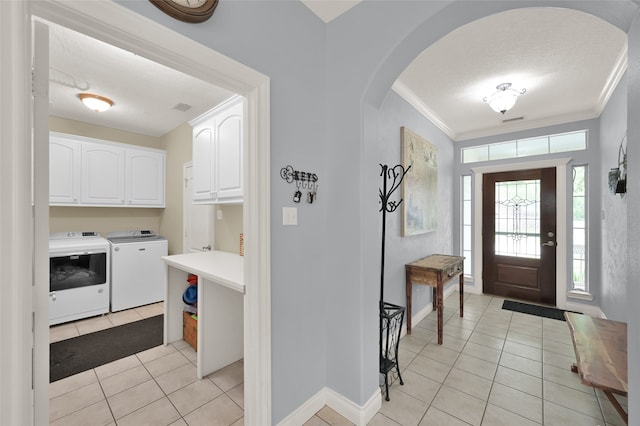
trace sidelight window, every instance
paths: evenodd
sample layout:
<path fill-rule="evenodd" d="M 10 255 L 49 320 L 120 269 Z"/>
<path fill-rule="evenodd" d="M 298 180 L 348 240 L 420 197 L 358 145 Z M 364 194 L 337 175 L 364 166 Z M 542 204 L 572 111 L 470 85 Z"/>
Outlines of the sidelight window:
<path fill-rule="evenodd" d="M 472 210 L 472 196 L 471 175 L 464 175 L 462 178 L 462 216 L 462 239 L 461 243 L 462 249 L 462 254 L 465 258 L 464 263 L 464 270 L 466 275 L 471 275 L 472 267 Z"/>
<path fill-rule="evenodd" d="M 587 204 L 586 194 L 587 194 L 586 166 L 582 165 L 573 167 L 573 178 L 572 193 L 573 209 L 572 226 L 573 230 L 572 241 L 573 245 L 572 256 L 572 282 L 574 291 L 588 292 L 587 275 L 587 260 L 588 256 L 587 243 L 587 212 L 586 208 Z"/>

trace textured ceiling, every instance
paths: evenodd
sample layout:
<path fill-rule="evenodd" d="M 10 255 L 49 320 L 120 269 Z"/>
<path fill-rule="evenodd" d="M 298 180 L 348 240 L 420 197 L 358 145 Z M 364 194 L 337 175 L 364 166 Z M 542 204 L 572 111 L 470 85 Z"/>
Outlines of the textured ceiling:
<path fill-rule="evenodd" d="M 455 30 L 425 50 L 400 76 L 395 86 L 398 92 L 414 99 L 416 105 L 428 114 L 453 140 L 459 140 L 516 130 L 598 117 L 626 67 L 626 34 L 610 24 L 589 14 L 560 8 L 528 8 L 514 10 L 486 17 Z M 526 93 L 518 98 L 516 105 L 504 115 L 494 112 L 482 99 L 494 92 L 497 85 L 506 82 L 512 83 L 516 88 L 526 88 Z M 524 119 L 504 123 L 503 121 L 520 117 Z"/>
<path fill-rule="evenodd" d="M 158 137 L 207 111 L 232 95 L 232 93 L 136 55 L 60 26 L 48 22 L 50 26 L 50 114 L 56 116 Z M 105 112 L 98 113 L 85 108 L 77 96 L 82 92 L 88 92 L 107 97 L 114 101 L 114 106 Z M 178 103 L 192 106 L 186 111 L 174 109 Z"/>
<path fill-rule="evenodd" d="M 606 22 L 585 13 L 559 8 L 531 8 L 508 11 L 484 18 L 457 29 L 423 51 L 398 78 L 393 88 L 454 140 L 460 140 L 597 117 L 626 68 L 626 34 Z M 161 136 L 218 104 L 233 94 L 189 76 L 57 25 L 51 24 L 50 114 L 62 117 L 154 136 Z M 481 99 L 491 94 L 497 85 L 506 82 L 528 90 L 504 116 L 491 110 Z M 357 5 L 357 0 L 302 0 L 326 23 Z M 85 108 L 76 96 L 85 90 L 111 98 L 116 104 L 108 112 L 96 113 Z M 191 105 L 187 112 L 174 109 L 177 104 Z"/>

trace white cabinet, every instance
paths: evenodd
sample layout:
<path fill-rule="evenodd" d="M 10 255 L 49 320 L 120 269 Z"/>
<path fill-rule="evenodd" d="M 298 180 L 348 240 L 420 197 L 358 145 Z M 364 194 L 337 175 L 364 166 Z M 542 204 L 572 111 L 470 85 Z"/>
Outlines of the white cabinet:
<path fill-rule="evenodd" d="M 81 151 L 82 155 L 81 166 L 81 204 L 90 205 L 124 205 L 125 198 L 124 189 L 124 176 L 125 150 L 121 148 L 105 144 L 95 143 L 83 143 Z"/>
<path fill-rule="evenodd" d="M 66 205 L 115 207 L 165 207 L 165 171 L 166 155 L 164 151 L 76 136 L 51 132 L 50 137 L 50 205 L 59 206 Z"/>
<path fill-rule="evenodd" d="M 240 203 L 243 199 L 243 110 L 244 106 L 242 97 L 235 96 L 207 113 L 190 122 L 193 128 L 193 203 Z"/>
<path fill-rule="evenodd" d="M 158 152 L 129 149 L 126 150 L 125 167 L 126 184 L 125 193 L 125 200 L 128 205 L 147 206 L 164 206 L 165 202 L 164 198 L 165 194 L 165 154 Z"/>
<path fill-rule="evenodd" d="M 80 191 L 80 146 L 77 141 L 67 139 L 52 135 L 50 139 L 50 167 L 49 190 L 50 203 L 57 205 L 73 205 L 79 203 Z"/>

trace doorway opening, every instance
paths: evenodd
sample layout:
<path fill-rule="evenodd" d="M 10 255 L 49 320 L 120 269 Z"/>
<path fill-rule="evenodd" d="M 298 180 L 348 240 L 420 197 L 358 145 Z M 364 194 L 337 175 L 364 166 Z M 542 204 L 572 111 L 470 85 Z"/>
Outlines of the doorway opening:
<path fill-rule="evenodd" d="M 244 299 L 245 346 L 244 377 L 245 421 L 249 424 L 265 424 L 270 422 L 270 307 L 268 302 L 270 292 L 268 239 L 269 214 L 269 188 L 263 183 L 269 181 L 268 153 L 269 149 L 269 78 L 214 51 L 149 20 L 144 19 L 125 8 L 112 2 L 102 1 L 86 5 L 82 3 L 75 4 L 39 2 L 32 7 L 33 15 L 85 34 L 149 59 L 244 96 L 248 105 L 248 111 L 244 145 L 245 197 L 244 231 L 246 236 L 245 241 L 244 275 L 247 289 Z M 35 404 L 36 418 L 48 419 L 48 400 L 43 400 L 42 395 L 47 393 L 37 389 L 46 383 L 37 375 L 45 370 L 44 366 L 35 366 L 36 399 Z M 46 315 L 41 315 L 35 326 L 37 335 L 48 337 Z M 35 351 L 41 351 L 49 343 L 42 338 L 35 341 Z M 35 180 L 35 186 L 40 188 L 48 186 L 48 177 Z M 48 286 L 41 282 L 36 288 L 37 293 L 46 292 Z M 48 259 L 36 258 L 36 267 L 42 267 Z M 46 242 L 41 239 L 35 242 L 42 253 Z"/>

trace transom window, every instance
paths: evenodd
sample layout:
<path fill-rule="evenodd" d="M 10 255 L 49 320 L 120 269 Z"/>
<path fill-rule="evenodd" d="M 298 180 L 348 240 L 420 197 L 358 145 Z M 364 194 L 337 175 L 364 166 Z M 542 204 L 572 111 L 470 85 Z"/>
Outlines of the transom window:
<path fill-rule="evenodd" d="M 571 151 L 585 150 L 587 143 L 587 130 L 579 131 L 510 141 L 475 146 L 462 149 L 462 163 L 468 163 L 505 159 L 548 154 Z"/>

